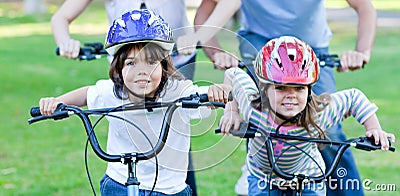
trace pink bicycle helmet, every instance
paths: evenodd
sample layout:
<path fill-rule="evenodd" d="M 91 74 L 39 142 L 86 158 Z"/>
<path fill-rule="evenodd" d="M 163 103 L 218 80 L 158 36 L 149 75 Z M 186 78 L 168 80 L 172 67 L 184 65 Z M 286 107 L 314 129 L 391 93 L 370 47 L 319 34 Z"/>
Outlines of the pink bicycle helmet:
<path fill-rule="evenodd" d="M 130 43 L 147 42 L 151 42 L 156 44 L 160 46 L 164 49 L 168 51 L 172 50 L 174 45 L 172 31 L 169 26 L 164 20 L 161 16 L 157 15 L 152 11 L 147 9 L 141 9 L 124 13 L 121 17 L 116 19 L 111 26 L 108 32 L 105 43 L 105 49 L 110 55 L 114 55 L 122 46 Z"/>
<path fill-rule="evenodd" d="M 255 61 L 255 72 L 260 82 L 277 84 L 292 85 L 313 85 L 319 78 L 319 64 L 316 55 L 310 46 L 303 41 L 291 36 L 283 36 L 278 38 L 270 40 L 259 52 Z"/>

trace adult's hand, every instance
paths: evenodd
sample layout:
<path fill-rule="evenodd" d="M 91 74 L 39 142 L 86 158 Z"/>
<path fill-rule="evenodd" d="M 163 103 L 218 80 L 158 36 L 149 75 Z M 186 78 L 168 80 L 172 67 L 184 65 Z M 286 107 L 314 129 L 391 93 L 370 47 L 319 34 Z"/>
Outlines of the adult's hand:
<path fill-rule="evenodd" d="M 232 67 L 238 67 L 238 58 L 232 54 L 226 52 L 220 51 L 219 52 L 215 52 L 212 58 L 214 64 L 216 68 L 221 70 L 225 70 Z"/>
<path fill-rule="evenodd" d="M 81 45 L 80 41 L 72 39 L 70 39 L 66 41 L 61 43 L 58 47 L 59 47 L 60 56 L 66 58 L 76 59 L 78 56 L 80 51 L 80 47 Z"/>
<path fill-rule="evenodd" d="M 365 54 L 360 52 L 350 50 L 343 53 L 342 54 L 340 58 L 340 60 L 341 66 L 337 68 L 337 71 L 340 72 L 345 72 L 358 70 L 363 68 L 364 64 L 368 63 L 370 57 Z"/>

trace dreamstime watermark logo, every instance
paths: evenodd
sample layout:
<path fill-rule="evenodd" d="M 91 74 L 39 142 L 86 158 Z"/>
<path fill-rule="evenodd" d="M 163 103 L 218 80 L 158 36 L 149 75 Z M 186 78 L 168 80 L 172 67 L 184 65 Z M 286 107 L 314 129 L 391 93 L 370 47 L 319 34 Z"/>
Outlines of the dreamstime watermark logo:
<path fill-rule="evenodd" d="M 376 183 L 370 179 L 365 179 L 361 181 L 358 179 L 346 178 L 348 172 L 345 168 L 341 167 L 336 170 L 337 178 L 329 177 L 321 182 L 316 182 L 311 179 L 304 180 L 301 184 L 296 181 L 288 181 L 280 179 L 270 179 L 266 177 L 258 181 L 258 187 L 260 190 L 264 190 L 268 188 L 272 190 L 273 189 L 277 189 L 285 191 L 288 190 L 304 190 L 321 191 L 328 188 L 332 190 L 357 191 L 361 190 L 370 191 L 397 191 L 397 184 L 381 183 Z"/>
<path fill-rule="evenodd" d="M 373 180 L 369 179 L 365 179 L 360 182 L 360 180 L 358 179 L 350 178 L 346 178 L 348 174 L 348 173 L 347 169 L 341 167 L 336 170 L 336 174 L 338 178 L 334 178 L 330 177 L 326 179 L 326 183 L 329 188 L 333 190 L 338 190 L 336 189 L 345 190 L 359 190 L 363 189 L 366 191 L 395 191 L 398 189 L 397 188 L 396 184 L 392 184 L 376 183 Z"/>
<path fill-rule="evenodd" d="M 336 174 L 339 178 L 343 178 L 347 176 L 347 170 L 345 168 L 341 167 L 336 170 Z"/>
<path fill-rule="evenodd" d="M 365 179 L 364 181 L 363 179 L 363 186 L 365 191 L 397 191 L 397 186 L 396 184 L 388 183 L 387 184 L 383 183 L 374 183 L 373 180 L 369 179 Z"/>

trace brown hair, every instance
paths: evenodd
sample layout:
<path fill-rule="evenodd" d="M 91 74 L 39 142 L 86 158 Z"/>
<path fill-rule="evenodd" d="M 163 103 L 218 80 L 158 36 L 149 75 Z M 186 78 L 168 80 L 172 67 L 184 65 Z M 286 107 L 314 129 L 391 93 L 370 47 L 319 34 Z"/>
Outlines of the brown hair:
<path fill-rule="evenodd" d="M 297 125 L 304 127 L 308 133 L 311 137 L 315 137 L 321 139 L 325 139 L 327 138 L 324 130 L 319 127 L 314 120 L 319 112 L 320 112 L 328 105 L 331 100 L 330 94 L 323 94 L 319 96 L 315 95 L 311 90 L 311 100 L 309 100 L 301 116 L 297 122 Z M 271 84 L 261 83 L 259 83 L 260 89 L 260 94 L 256 95 L 252 101 L 252 106 L 256 109 L 260 111 L 266 111 L 270 110 L 270 103 L 268 98 L 265 93 Z M 317 136 L 312 134 L 309 125 L 313 126 L 317 130 L 318 134 Z M 308 86 L 309 90 L 312 86 Z"/>
<path fill-rule="evenodd" d="M 138 42 L 124 45 L 116 52 L 110 67 L 109 74 L 110 79 L 114 82 L 114 93 L 118 98 L 123 99 L 128 99 L 128 93 L 125 87 L 123 79 L 122 70 L 124 66 L 125 61 L 132 50 L 140 51 L 137 55 L 144 55 L 145 59 L 149 59 L 155 61 L 160 61 L 162 68 L 162 77 L 161 82 L 156 92 L 156 96 L 160 95 L 161 92 L 168 83 L 168 79 L 183 79 L 183 76 L 173 65 L 171 57 L 167 53 L 167 52 L 158 45 L 154 43 L 148 42 Z"/>

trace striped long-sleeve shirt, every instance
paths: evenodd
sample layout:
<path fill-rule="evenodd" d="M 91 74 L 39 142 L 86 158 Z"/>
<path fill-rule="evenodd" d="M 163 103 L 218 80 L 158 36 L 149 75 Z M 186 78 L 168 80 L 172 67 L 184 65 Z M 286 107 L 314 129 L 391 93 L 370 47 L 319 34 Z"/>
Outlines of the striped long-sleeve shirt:
<path fill-rule="evenodd" d="M 325 165 L 321 156 L 315 143 L 289 140 L 285 141 L 272 140 L 276 162 L 277 166 L 283 171 L 287 173 L 298 173 L 310 176 L 321 176 L 325 170 Z M 342 121 L 351 115 L 361 124 L 377 111 L 376 104 L 372 104 L 362 92 L 356 89 L 350 89 L 331 94 L 332 100 L 324 110 L 319 112 L 315 121 L 322 130 L 326 130 Z M 275 132 L 278 125 L 269 116 L 267 111 L 259 111 L 251 106 L 251 99 L 258 93 L 258 89 L 249 75 L 240 69 L 236 68 L 232 68 L 225 71 L 225 77 L 232 81 L 233 95 L 236 99 L 241 113 L 245 121 L 257 126 L 260 130 L 268 132 Z M 265 147 L 265 137 L 256 137 L 250 140 L 249 145 L 249 152 L 247 157 L 247 161 L 250 172 L 259 178 L 270 181 L 275 184 L 282 180 L 271 172 L 271 168 L 268 159 L 267 151 Z M 282 126 L 279 131 L 282 134 L 305 137 L 310 137 L 305 128 L 294 125 L 289 126 Z M 316 130 L 312 128 L 312 134 L 318 135 Z"/>

